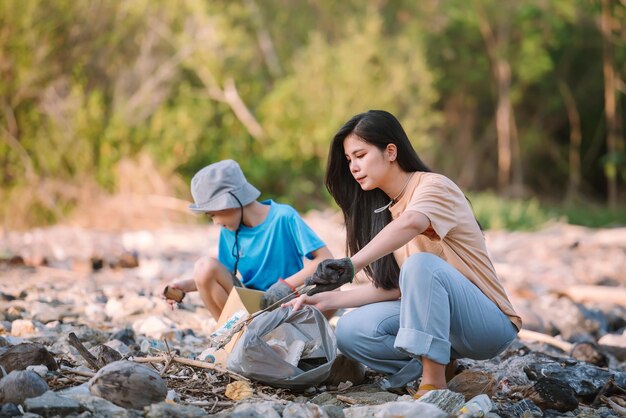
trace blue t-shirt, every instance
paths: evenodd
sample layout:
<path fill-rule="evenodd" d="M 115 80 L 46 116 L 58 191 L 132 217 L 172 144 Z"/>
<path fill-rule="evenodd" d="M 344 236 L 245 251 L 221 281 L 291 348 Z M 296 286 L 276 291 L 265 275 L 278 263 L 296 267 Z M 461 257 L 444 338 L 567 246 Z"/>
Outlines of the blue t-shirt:
<path fill-rule="evenodd" d="M 304 222 L 297 212 L 290 206 L 268 200 L 260 203 L 271 206 L 269 212 L 265 220 L 259 225 L 252 227 L 241 225 L 238 238 L 240 259 L 238 265 L 244 287 L 261 290 L 266 290 L 280 278 L 287 278 L 301 270 L 303 266 L 303 257 L 312 258 L 312 252 L 326 246 L 323 242 Z M 235 241 L 235 232 L 222 227 L 219 240 L 218 259 L 228 270 L 233 271 L 235 260 L 233 253 L 233 248 Z"/>

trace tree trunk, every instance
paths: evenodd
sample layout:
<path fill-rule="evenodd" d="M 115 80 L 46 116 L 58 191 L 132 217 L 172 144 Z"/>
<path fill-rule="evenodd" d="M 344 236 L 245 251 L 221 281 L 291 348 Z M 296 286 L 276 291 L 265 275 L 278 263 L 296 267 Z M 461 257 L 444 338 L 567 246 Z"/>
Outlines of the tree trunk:
<path fill-rule="evenodd" d="M 512 161 L 511 130 L 511 122 L 514 116 L 510 95 L 511 81 L 511 69 L 510 64 L 505 57 L 506 55 L 503 50 L 509 41 L 509 29 L 506 22 L 501 22 L 495 35 L 485 11 L 478 10 L 478 26 L 486 46 L 487 53 L 490 59 L 493 75 L 496 83 L 497 95 L 496 118 L 496 126 L 498 150 L 498 187 L 501 192 L 508 189 L 510 185 Z"/>
<path fill-rule="evenodd" d="M 611 21 L 610 0 L 602 0 L 601 25 L 601 29 L 603 41 L 603 68 L 604 82 L 605 114 L 607 137 L 607 151 L 608 161 L 605 162 L 605 172 L 608 184 L 608 204 L 610 208 L 616 209 L 618 200 L 618 186 L 617 182 L 618 172 L 617 162 L 615 158 L 619 152 L 618 137 L 618 126 L 616 116 L 616 85 L 615 70 L 613 64 L 613 50 L 611 42 Z"/>
<path fill-rule="evenodd" d="M 510 65 L 505 60 L 499 59 L 495 64 L 494 72 L 496 77 L 498 96 L 496 115 L 496 127 L 498 142 L 498 186 L 501 192 L 506 190 L 510 184 L 511 164 L 511 120 L 512 108 L 510 98 L 510 88 L 511 74 Z"/>
<path fill-rule="evenodd" d="M 569 87 L 565 82 L 559 81 L 558 86 L 563 97 L 569 121 L 570 139 L 568 158 L 569 163 L 568 178 L 568 186 L 566 199 L 569 201 L 575 200 L 579 194 L 581 181 L 581 160 L 580 153 L 582 138 L 582 134 L 580 118 L 575 99 Z"/>

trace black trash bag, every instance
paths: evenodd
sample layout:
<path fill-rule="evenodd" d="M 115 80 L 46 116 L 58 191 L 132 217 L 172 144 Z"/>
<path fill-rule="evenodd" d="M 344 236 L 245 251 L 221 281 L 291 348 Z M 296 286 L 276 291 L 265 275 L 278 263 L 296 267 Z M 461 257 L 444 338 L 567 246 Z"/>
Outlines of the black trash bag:
<path fill-rule="evenodd" d="M 261 314 L 252 321 L 234 347 L 228 359 L 227 368 L 232 371 L 274 387 L 302 390 L 322 383 L 329 377 L 332 365 L 337 355 L 336 339 L 330 324 L 319 310 L 311 306 L 306 306 L 295 312 L 290 308 L 281 308 Z"/>

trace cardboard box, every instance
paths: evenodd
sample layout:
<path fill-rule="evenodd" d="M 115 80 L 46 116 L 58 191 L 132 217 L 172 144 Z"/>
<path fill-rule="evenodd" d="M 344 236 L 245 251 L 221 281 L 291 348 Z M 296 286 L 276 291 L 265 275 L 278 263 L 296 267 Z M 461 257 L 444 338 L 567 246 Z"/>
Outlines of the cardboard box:
<path fill-rule="evenodd" d="M 217 322 L 216 330 L 220 328 L 235 314 L 239 311 L 244 311 L 248 314 L 253 314 L 261 309 L 260 302 L 264 292 L 256 290 L 238 287 L 233 287 L 229 295 L 223 310 Z M 225 351 L 216 357 L 216 363 L 220 364 L 225 366 L 228 356 L 243 333 L 243 329 L 242 331 L 234 335 L 228 344 L 220 351 Z"/>

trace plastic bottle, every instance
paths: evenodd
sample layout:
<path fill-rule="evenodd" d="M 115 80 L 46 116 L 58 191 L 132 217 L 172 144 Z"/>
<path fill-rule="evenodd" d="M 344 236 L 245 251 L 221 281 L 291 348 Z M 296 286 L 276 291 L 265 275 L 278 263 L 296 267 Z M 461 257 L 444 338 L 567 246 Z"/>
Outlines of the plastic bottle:
<path fill-rule="evenodd" d="M 484 394 L 480 394 L 470 400 L 463 405 L 459 410 L 456 415 L 460 418 L 477 418 L 484 417 L 492 408 L 492 404 L 490 399 L 488 395 Z"/>

